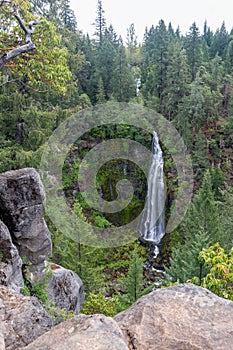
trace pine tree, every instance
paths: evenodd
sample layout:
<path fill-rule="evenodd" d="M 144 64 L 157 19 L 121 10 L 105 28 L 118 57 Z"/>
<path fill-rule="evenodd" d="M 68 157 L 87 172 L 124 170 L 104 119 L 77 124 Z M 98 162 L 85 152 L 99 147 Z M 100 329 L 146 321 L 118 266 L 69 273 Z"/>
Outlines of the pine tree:
<path fill-rule="evenodd" d="M 232 233 L 233 223 L 233 188 L 227 185 L 225 190 L 221 190 L 222 199 L 222 203 L 218 204 L 220 205 L 220 214 L 223 225 L 223 229 L 225 233 L 226 237 L 225 242 L 221 244 L 228 252 L 229 248 L 233 246 L 233 237 Z"/>
<path fill-rule="evenodd" d="M 198 259 L 198 255 L 201 250 L 208 247 L 212 244 L 219 242 L 224 244 L 227 238 L 227 234 L 224 231 L 219 210 L 218 202 L 214 199 L 214 193 L 212 189 L 212 185 L 210 172 L 207 170 L 203 179 L 202 185 L 195 197 L 192 204 L 191 204 L 185 219 L 181 225 L 180 230 L 183 237 L 183 242 L 179 243 L 172 251 L 171 263 L 168 272 L 174 280 L 177 280 L 181 282 L 185 282 L 197 275 L 200 279 L 205 276 L 209 269 L 203 269 L 203 267 Z"/>
<path fill-rule="evenodd" d="M 104 16 L 104 12 L 105 12 L 103 8 L 102 1 L 100 0 L 98 0 L 97 7 L 97 16 L 95 22 L 95 26 L 96 32 L 95 30 L 95 35 L 99 44 L 99 46 L 102 46 L 104 34 L 106 27 L 106 21 Z"/>
<path fill-rule="evenodd" d="M 211 47 L 213 39 L 213 32 L 209 29 L 211 28 L 207 26 L 207 21 L 205 21 L 204 26 L 204 31 L 203 29 L 204 35 L 203 33 L 203 38 L 209 49 Z"/>
<path fill-rule="evenodd" d="M 143 259 L 139 257 L 136 251 L 134 251 L 131 262 L 129 267 L 127 279 L 125 283 L 126 290 L 128 294 L 130 302 L 134 302 L 140 297 L 142 293 L 143 281 Z"/>
<path fill-rule="evenodd" d="M 138 253 L 137 253 L 136 249 L 135 249 L 132 254 L 132 258 L 130 262 L 129 268 L 127 276 L 122 278 L 121 280 L 121 284 L 124 290 L 125 294 L 118 295 L 119 301 L 121 305 L 121 310 L 125 309 L 134 303 L 138 298 L 142 296 L 143 292 L 142 290 L 143 286 L 143 259 L 139 257 Z"/>
<path fill-rule="evenodd" d="M 218 28 L 216 31 L 213 38 L 212 44 L 210 48 L 210 51 L 211 57 L 215 57 L 216 53 L 217 54 L 223 58 L 225 58 L 226 53 L 226 49 L 229 41 L 229 35 L 227 31 L 225 26 L 225 22 L 223 22 L 221 27 L 220 30 Z"/>
<path fill-rule="evenodd" d="M 99 84 L 101 78 L 102 80 L 105 95 L 108 100 L 112 95 L 111 81 L 112 79 L 114 68 L 114 62 L 116 58 L 119 44 L 118 45 L 118 40 L 116 40 L 115 32 L 112 26 L 105 30 L 104 36 L 102 39 L 102 45 L 98 48 L 96 56 L 96 65 L 95 70 L 96 78 L 98 78 L 96 96 L 99 92 Z"/>
<path fill-rule="evenodd" d="M 136 48 L 137 48 L 137 37 L 135 33 L 135 28 L 133 22 L 127 30 L 126 45 L 128 49 L 130 57 L 132 57 Z"/>
<path fill-rule="evenodd" d="M 100 76 L 99 80 L 98 87 L 97 97 L 96 95 L 97 102 L 98 104 L 102 104 L 102 103 L 106 102 L 105 95 L 104 87 L 102 78 Z"/>
<path fill-rule="evenodd" d="M 142 78 L 143 88 L 142 90 L 144 95 L 149 102 L 153 98 L 155 102 L 153 107 L 157 109 L 157 111 L 163 113 L 165 104 L 164 99 L 164 90 L 167 85 L 166 78 L 166 73 L 168 61 L 168 54 L 169 36 L 164 21 L 160 20 L 158 25 L 154 29 L 153 25 L 150 30 L 146 33 L 144 43 L 142 50 L 144 58 L 144 63 L 142 69 Z M 151 102 L 147 105 L 150 107 Z"/>
<path fill-rule="evenodd" d="M 32 12 L 34 12 L 45 17 L 50 21 L 51 21 L 56 24 L 57 28 L 62 29 L 60 28 L 65 27 L 71 31 L 75 32 L 76 31 L 77 23 L 76 18 L 74 12 L 70 7 L 70 0 L 31 0 L 32 10 Z"/>
<path fill-rule="evenodd" d="M 198 260 L 198 256 L 200 252 L 203 248 L 207 248 L 210 244 L 208 235 L 203 228 L 197 228 L 193 235 L 188 233 L 185 239 L 185 244 L 179 243 L 174 250 L 173 248 L 172 255 L 170 261 L 170 266 L 167 270 L 168 274 L 172 277 L 173 281 L 178 281 L 181 283 L 183 283 L 195 276 L 197 276 L 200 285 L 202 277 L 208 273 L 208 269 L 204 268 L 203 264 Z"/>
<path fill-rule="evenodd" d="M 73 32 L 75 32 L 77 28 L 77 23 L 74 11 L 70 8 L 70 0 L 63 0 L 61 6 L 60 10 L 61 12 L 61 18 L 66 28 Z"/>
<path fill-rule="evenodd" d="M 188 84 L 190 80 L 189 72 L 188 67 L 186 53 L 182 46 L 182 44 L 178 39 L 169 45 L 168 50 L 168 63 L 166 73 L 166 78 L 167 84 L 164 90 L 164 99 L 165 103 L 164 112 L 166 117 L 170 120 L 174 118 L 177 114 L 179 105 L 186 94 L 188 89 Z"/>
<path fill-rule="evenodd" d="M 111 86 L 112 95 L 117 101 L 122 102 L 122 101 L 127 102 L 132 98 L 136 96 L 136 82 L 135 82 L 132 70 L 130 68 L 126 54 L 125 48 L 121 39 L 119 41 L 119 45 L 114 61 L 114 68 L 112 73 Z"/>
<path fill-rule="evenodd" d="M 202 41 L 200 35 L 199 30 L 195 22 L 194 22 L 190 28 L 188 35 L 185 38 L 185 46 L 187 54 L 188 62 L 190 66 L 192 80 L 194 80 L 196 76 L 197 71 L 201 64 L 202 60 Z"/>
<path fill-rule="evenodd" d="M 233 41 L 232 36 L 226 49 L 226 68 L 228 73 L 231 73 L 233 66 Z"/>

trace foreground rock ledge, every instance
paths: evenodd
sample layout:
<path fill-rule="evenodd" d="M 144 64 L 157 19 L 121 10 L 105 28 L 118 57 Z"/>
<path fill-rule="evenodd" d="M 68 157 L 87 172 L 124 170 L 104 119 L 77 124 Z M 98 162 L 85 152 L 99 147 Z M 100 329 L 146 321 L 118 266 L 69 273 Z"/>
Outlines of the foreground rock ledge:
<path fill-rule="evenodd" d="M 146 350 L 158 349 L 163 350 L 167 349 L 188 350 L 228 350 L 233 349 L 233 302 L 219 297 L 205 289 L 191 284 L 182 284 L 173 287 L 157 290 L 144 297 L 140 298 L 132 307 L 116 316 L 115 320 L 123 331 L 128 344 L 129 349 Z"/>
<path fill-rule="evenodd" d="M 100 315 L 87 316 L 80 315 L 55 327 L 23 349 L 30 350 L 95 350 L 156 350 L 229 350 L 233 348 L 233 302 L 220 298 L 203 288 L 190 284 L 184 284 L 168 288 L 157 290 L 141 298 L 127 310 L 117 315 L 114 319 Z"/>
<path fill-rule="evenodd" d="M 35 297 L 27 297 L 13 293 L 4 287 L 0 287 L 0 350 L 15 350 L 23 347 L 32 342 L 41 335 L 49 330 L 54 324 L 54 322 L 43 308 Z"/>
<path fill-rule="evenodd" d="M 123 334 L 116 322 L 112 318 L 101 315 L 95 315 L 91 316 L 83 315 L 79 315 L 74 318 L 60 324 L 55 327 L 51 330 L 23 349 L 28 350 L 77 350 L 129 350 L 125 342 Z"/>

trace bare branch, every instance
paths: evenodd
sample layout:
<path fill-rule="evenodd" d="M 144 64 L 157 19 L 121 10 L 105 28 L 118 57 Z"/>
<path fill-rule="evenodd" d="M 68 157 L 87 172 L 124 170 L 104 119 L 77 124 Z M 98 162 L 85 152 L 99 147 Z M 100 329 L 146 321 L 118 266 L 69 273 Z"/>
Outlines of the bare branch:
<path fill-rule="evenodd" d="M 22 81 L 23 77 L 19 77 L 19 78 L 12 79 L 10 80 L 6 80 L 4 83 L 0 84 L 0 87 L 2 87 L 8 84 L 17 84 L 23 86 L 27 89 L 29 89 L 37 93 L 45 93 L 49 91 L 48 89 L 44 90 L 42 90 L 36 89 L 32 87 L 24 82 Z"/>
<path fill-rule="evenodd" d="M 3 54 L 0 58 L 0 68 L 2 67 L 11 60 L 20 55 L 27 52 L 34 50 L 36 47 L 32 40 L 32 35 L 35 29 L 36 28 L 34 27 L 44 21 L 40 20 L 34 21 L 29 22 L 28 27 L 28 29 L 26 26 L 23 20 L 19 14 L 19 13 L 18 9 L 15 9 L 14 14 L 14 16 L 18 22 L 25 34 L 25 40 L 26 44 L 17 47 L 8 52 Z M 5 1 L 0 1 L 0 6 L 3 6 L 1 5 L 7 2 Z"/>
<path fill-rule="evenodd" d="M 24 23 L 23 19 L 20 17 L 18 9 L 17 9 L 14 14 L 14 16 L 17 20 L 20 26 L 26 34 L 28 33 L 28 29 L 27 29 L 25 24 Z"/>
<path fill-rule="evenodd" d="M 21 77 L 19 78 L 8 80 L 7 79 L 4 83 L 0 84 L 0 87 L 2 87 L 7 84 L 11 83 L 15 83 L 21 80 L 22 78 Z"/>
<path fill-rule="evenodd" d="M 11 1 L 3 0 L 1 0 L 0 3 L 0 7 L 6 4 L 11 4 Z"/>

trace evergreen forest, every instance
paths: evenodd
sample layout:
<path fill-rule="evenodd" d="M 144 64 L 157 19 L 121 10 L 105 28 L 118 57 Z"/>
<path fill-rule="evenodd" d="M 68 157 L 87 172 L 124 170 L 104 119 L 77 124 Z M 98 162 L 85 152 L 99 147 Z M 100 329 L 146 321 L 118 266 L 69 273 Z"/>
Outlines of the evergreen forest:
<path fill-rule="evenodd" d="M 69 0 L 2 0 L 0 7 L 0 172 L 32 166 L 39 171 L 41 157 L 50 136 L 60 124 L 72 115 L 93 106 L 122 102 L 143 106 L 163 115 L 177 130 L 182 137 L 192 160 L 194 187 L 191 203 L 183 220 L 173 232 L 165 235 L 160 245 L 160 255 L 155 259 L 151 258 L 151 245 L 139 238 L 120 247 L 100 248 L 87 246 L 70 239 L 47 217 L 47 221 L 53 240 L 53 252 L 52 261 L 76 272 L 82 279 L 85 287 L 86 299 L 82 313 L 102 313 L 111 316 L 128 307 L 141 296 L 154 289 L 188 281 L 206 287 L 218 295 L 233 300 L 233 140 L 233 29 L 228 33 L 224 23 L 214 32 L 205 21 L 202 29 L 192 22 L 186 35 L 161 19 L 150 28 L 146 28 L 142 44 L 138 42 L 134 24 L 129 24 L 124 41 L 108 22 L 101 0 L 97 1 L 96 16 L 93 20 L 94 36 L 84 35 L 79 28 L 79 22 L 70 6 Z M 116 198 L 116 184 L 124 173 L 134 186 L 134 197 L 126 209 L 117 214 L 105 214 L 90 208 L 77 187 L 77 176 L 82 158 L 98 143 L 113 138 L 127 138 L 141 143 L 150 150 L 152 137 L 138 128 L 127 125 L 113 127 L 107 124 L 85 133 L 72 147 L 63 167 L 63 187 L 67 201 L 79 218 L 103 229 L 126 224 L 139 214 L 144 204 L 147 186 L 145 177 L 140 169 L 132 162 L 121 160 L 113 160 L 101 168 L 97 178 L 98 186 L 106 200 L 110 201 Z M 178 189 L 178 176 L 172 156 L 161 141 L 164 157 L 164 170 L 166 182 L 166 220 L 168 220 Z"/>

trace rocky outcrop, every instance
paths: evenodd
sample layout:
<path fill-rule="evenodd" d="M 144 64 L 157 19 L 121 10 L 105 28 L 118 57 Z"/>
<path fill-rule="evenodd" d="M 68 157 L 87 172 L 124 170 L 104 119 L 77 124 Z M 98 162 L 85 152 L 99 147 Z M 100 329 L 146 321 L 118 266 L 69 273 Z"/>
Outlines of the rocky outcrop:
<path fill-rule="evenodd" d="M 72 271 L 55 264 L 51 264 L 50 267 L 52 270 L 53 274 L 52 278 L 48 281 L 49 287 L 49 296 L 50 300 L 54 302 L 56 306 L 60 307 L 61 309 L 65 309 L 74 313 L 78 314 L 81 308 L 84 301 L 84 287 L 82 282 L 78 275 Z"/>
<path fill-rule="evenodd" d="M 26 350 L 74 350 L 78 349 L 79 350 L 129 350 L 124 339 L 122 332 L 116 322 L 112 318 L 101 315 L 85 316 L 87 315 L 81 315 L 58 325 L 51 330 L 23 349 Z"/>
<path fill-rule="evenodd" d="M 75 317 L 56 326 L 45 333 L 46 328 L 51 328 L 52 322 L 35 299 L 11 295 L 6 289 L 0 288 L 0 348 L 2 339 L 1 334 L 4 334 L 6 349 L 45 350 L 90 350 L 94 349 L 105 350 L 152 350 L 156 349 L 163 350 L 228 350 L 232 348 L 233 340 L 233 322 L 232 318 L 233 308 L 233 302 L 218 297 L 205 289 L 189 284 L 185 284 L 155 291 L 141 298 L 127 310 L 117 315 L 114 319 L 100 315 L 87 316 L 81 315 Z M 39 334 L 43 335 L 33 341 Z"/>
<path fill-rule="evenodd" d="M 80 315 L 56 326 L 23 349 L 28 350 L 90 350 L 94 349 L 105 350 L 157 350 L 228 350 L 232 349 L 233 339 L 233 302 L 220 298 L 203 288 L 190 284 L 184 284 L 157 290 L 141 298 L 127 310 L 117 315 L 114 319 L 100 315 L 87 316 Z"/>
<path fill-rule="evenodd" d="M 49 266 L 45 260 L 52 254 L 52 243 L 49 231 L 43 217 L 45 202 L 45 194 L 43 186 L 39 176 L 35 169 L 29 168 L 6 172 L 0 175 L 0 220 L 0 250 L 3 256 L 0 255 L 0 284 L 8 287 L 15 291 L 19 292 L 23 285 L 22 270 L 22 258 L 26 268 L 24 268 L 24 276 L 30 284 L 40 283 L 48 279 Z M 79 277 L 73 272 L 52 264 L 51 266 L 56 266 L 53 270 L 53 276 L 48 280 L 49 296 L 56 306 L 66 309 L 75 313 L 79 312 L 84 300 L 83 284 Z"/>
<path fill-rule="evenodd" d="M 7 226 L 12 236 L 13 241 L 19 251 L 20 256 L 25 258 L 26 261 L 30 261 L 34 265 L 40 265 L 51 255 L 52 249 L 50 234 L 43 217 L 45 201 L 45 195 L 42 183 L 38 174 L 35 169 L 30 168 L 29 168 L 6 172 L 0 175 L 0 217 Z"/>
<path fill-rule="evenodd" d="M 142 350 L 150 350 L 154 349 L 165 350 L 171 349 L 176 350 L 228 350 L 233 348 L 233 302 L 218 297 L 207 290 L 191 284 L 181 284 L 173 287 L 157 290 L 141 298 L 132 306 L 127 310 L 119 314 L 114 318 L 124 333 L 129 349 Z"/>
<path fill-rule="evenodd" d="M 18 251 L 13 243 L 8 229 L 2 221 L 0 221 L 0 254 L 1 252 L 0 261 L 0 285 L 5 286 L 14 291 L 19 292 L 21 288 L 24 284 L 22 273 L 22 261 L 19 255 Z"/>
<path fill-rule="evenodd" d="M 25 346 L 33 341 L 48 330 L 54 325 L 54 321 L 49 316 L 39 303 L 37 299 L 32 297 L 27 297 L 10 292 L 6 287 L 0 287 L 0 349 L 15 350 Z"/>

